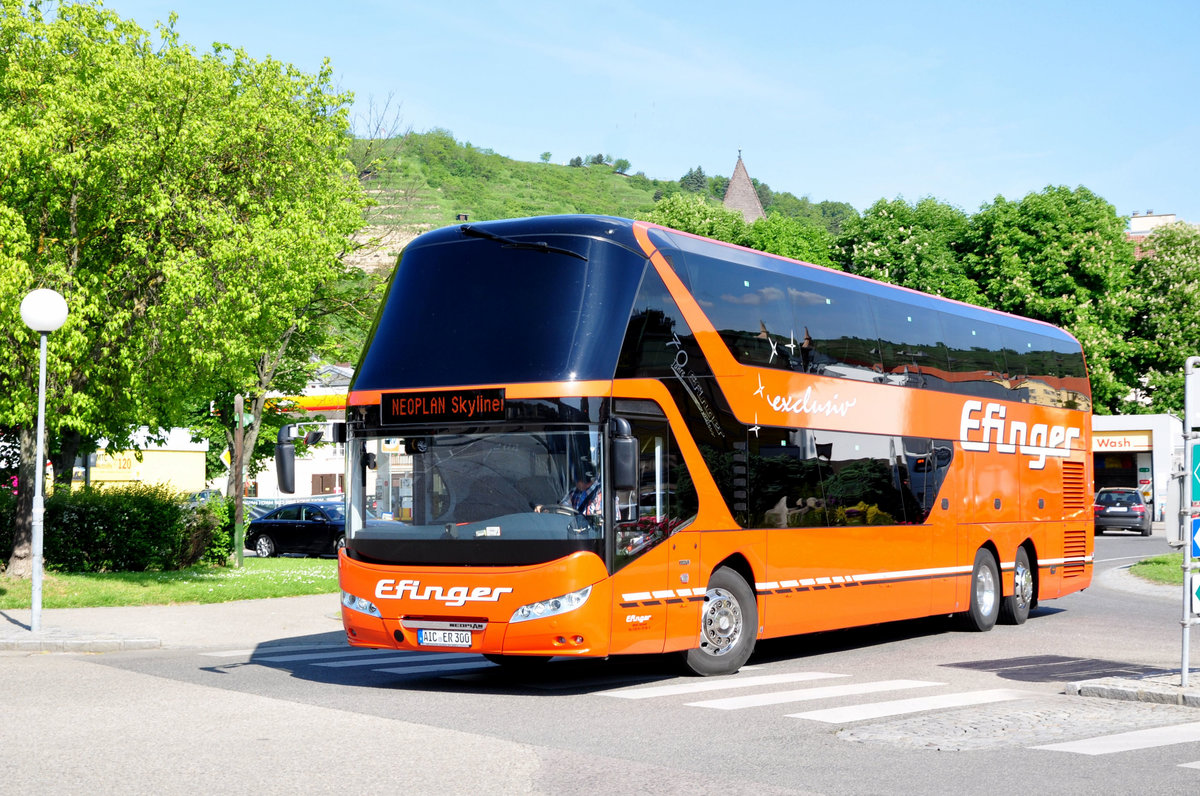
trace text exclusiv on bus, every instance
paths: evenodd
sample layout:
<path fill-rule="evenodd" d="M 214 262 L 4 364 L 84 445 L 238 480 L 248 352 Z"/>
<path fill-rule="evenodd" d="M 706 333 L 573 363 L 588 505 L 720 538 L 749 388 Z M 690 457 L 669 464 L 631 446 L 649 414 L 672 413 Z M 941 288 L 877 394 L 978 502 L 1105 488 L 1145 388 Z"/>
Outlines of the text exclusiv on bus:
<path fill-rule="evenodd" d="M 344 423 L 333 424 L 333 439 L 346 445 L 346 542 L 338 560 L 347 641 L 353 646 L 480 653 L 497 662 L 529 664 L 554 657 L 680 652 L 689 670 L 703 676 L 737 672 L 761 639 L 941 614 L 958 614 L 971 629 L 989 630 L 999 618 L 1020 625 L 1040 602 L 1088 587 L 1092 574 L 1090 390 L 1080 344 L 1053 326 L 638 222 L 609 217 L 563 216 L 456 225 L 424 234 L 404 248 L 350 387 Z M 295 425 L 281 431 L 277 454 L 282 489 L 292 492 Z"/>

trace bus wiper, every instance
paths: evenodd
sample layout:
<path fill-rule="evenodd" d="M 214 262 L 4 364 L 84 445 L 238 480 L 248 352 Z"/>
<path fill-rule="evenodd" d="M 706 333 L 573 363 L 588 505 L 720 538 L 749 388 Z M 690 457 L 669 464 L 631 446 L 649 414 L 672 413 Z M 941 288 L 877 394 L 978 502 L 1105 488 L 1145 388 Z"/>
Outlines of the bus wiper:
<path fill-rule="evenodd" d="M 519 241 L 489 232 L 470 225 L 460 225 L 460 231 L 464 236 L 477 237 L 502 243 L 505 248 L 540 251 L 547 253 L 555 253 L 570 256 L 587 262 L 588 258 L 578 252 L 563 248 L 551 246 L 545 242 L 533 242 Z"/>

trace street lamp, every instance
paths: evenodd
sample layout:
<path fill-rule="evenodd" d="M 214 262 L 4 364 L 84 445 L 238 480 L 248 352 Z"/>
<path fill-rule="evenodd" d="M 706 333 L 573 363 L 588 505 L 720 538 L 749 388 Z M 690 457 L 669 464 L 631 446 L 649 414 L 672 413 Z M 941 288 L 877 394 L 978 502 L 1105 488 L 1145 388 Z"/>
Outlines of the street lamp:
<path fill-rule="evenodd" d="M 43 486 L 44 469 L 43 460 L 47 337 L 49 333 L 58 330 L 66 321 L 68 310 L 65 300 L 59 293 L 50 289 L 35 289 L 25 296 L 20 305 L 20 314 L 25 324 L 40 335 L 39 382 L 36 448 L 35 488 L 32 515 L 32 560 L 31 631 L 36 632 L 40 630 L 42 599 L 43 555 L 43 523 L 44 509 Z"/>

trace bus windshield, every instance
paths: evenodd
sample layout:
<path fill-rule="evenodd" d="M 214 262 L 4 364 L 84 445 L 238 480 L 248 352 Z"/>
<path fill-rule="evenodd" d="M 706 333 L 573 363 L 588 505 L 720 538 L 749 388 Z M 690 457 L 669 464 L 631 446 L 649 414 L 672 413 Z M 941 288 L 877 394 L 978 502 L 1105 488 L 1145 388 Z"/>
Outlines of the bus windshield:
<path fill-rule="evenodd" d="M 369 451 L 378 447 L 376 502 L 383 510 L 367 512 L 363 528 L 352 528 L 346 546 L 365 559 L 396 563 L 503 565 L 546 562 L 578 550 L 589 550 L 603 556 L 605 530 L 601 480 L 603 447 L 597 426 L 568 429 L 432 434 L 395 439 L 363 438 Z"/>

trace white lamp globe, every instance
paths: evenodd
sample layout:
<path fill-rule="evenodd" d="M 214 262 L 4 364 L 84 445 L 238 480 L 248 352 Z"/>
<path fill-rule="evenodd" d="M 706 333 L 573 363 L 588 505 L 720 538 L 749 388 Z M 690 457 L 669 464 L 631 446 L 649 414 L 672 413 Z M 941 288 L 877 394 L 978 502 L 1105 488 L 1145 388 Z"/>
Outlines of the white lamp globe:
<path fill-rule="evenodd" d="M 68 313 L 67 303 L 61 294 L 51 289 L 34 289 L 24 297 L 20 306 L 20 312 L 23 322 L 34 331 L 45 333 L 56 331 L 65 323 Z"/>

